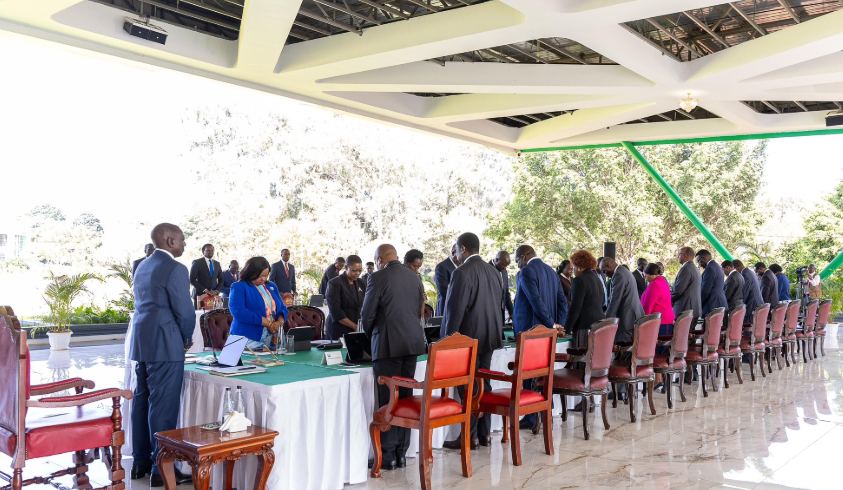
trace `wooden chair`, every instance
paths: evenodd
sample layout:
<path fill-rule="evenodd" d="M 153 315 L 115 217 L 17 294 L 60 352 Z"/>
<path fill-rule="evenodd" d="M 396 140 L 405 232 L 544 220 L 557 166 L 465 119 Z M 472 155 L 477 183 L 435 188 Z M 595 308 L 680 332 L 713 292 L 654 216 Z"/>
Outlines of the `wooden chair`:
<path fill-rule="evenodd" d="M 819 343 L 822 356 L 825 357 L 824 344 L 826 333 L 825 327 L 826 328 L 830 314 L 830 310 L 832 305 L 832 299 L 826 299 L 819 304 L 818 308 L 818 312 L 815 329 L 814 354 L 815 359 L 817 356 L 817 343 Z"/>
<path fill-rule="evenodd" d="M 688 349 L 688 340 L 693 319 L 693 310 L 686 310 L 675 319 L 672 336 L 659 336 L 659 345 L 670 347 L 666 354 L 656 354 L 653 361 L 653 368 L 655 373 L 662 374 L 667 398 L 668 408 L 673 408 L 672 392 L 673 374 L 680 374 L 680 381 L 679 388 L 681 399 L 684 403 L 686 399 L 684 392 L 684 374 L 687 369 L 687 363 L 685 359 Z M 670 341 L 664 338 L 670 337 Z"/>
<path fill-rule="evenodd" d="M 73 475 L 75 488 L 92 488 L 87 474 L 88 464 L 102 448 L 104 462 L 109 466 L 110 490 L 124 489 L 125 470 L 121 466 L 121 448 L 124 442 L 119 399 L 133 397 L 131 392 L 114 388 L 82 393 L 83 388 L 93 388 L 93 382 L 75 378 L 38 386 L 29 386 L 29 354 L 25 336 L 16 317 L 0 314 L 0 419 L 0 451 L 12 457 L 13 474 L 8 489 L 17 490 L 29 484 L 50 484 L 51 480 L 64 475 Z M 47 476 L 23 480 L 23 471 L 27 460 L 52 456 L 73 452 L 75 466 L 54 472 Z M 75 395 L 44 397 L 34 401 L 29 397 L 50 394 L 74 388 Z M 107 399 L 112 399 L 112 411 L 90 406 Z"/>
<path fill-rule="evenodd" d="M 370 428 L 370 432 L 375 458 L 371 473 L 372 478 L 381 478 L 382 450 L 379 434 L 395 426 L 419 430 L 419 467 L 422 490 L 431 490 L 432 442 L 432 433 L 435 428 L 456 424 L 461 424 L 461 452 L 463 475 L 469 478 L 472 474 L 469 445 L 471 408 L 472 397 L 467 396 L 461 403 L 448 397 L 448 390 L 453 387 L 466 386 L 466 393 L 471 392 L 474 382 L 477 347 L 477 340 L 456 333 L 432 344 L 429 349 L 425 380 L 421 382 L 409 378 L 380 376 L 377 383 L 389 386 L 390 396 L 388 403 L 375 412 Z M 398 399 L 398 388 L 421 390 L 423 394 Z M 433 390 L 441 390 L 441 396 L 433 396 Z"/>
<path fill-rule="evenodd" d="M 798 326 L 800 307 L 800 301 L 791 301 L 787 306 L 784 332 L 782 338 L 782 348 L 786 366 L 790 368 L 791 360 L 796 364 L 796 352 L 797 338 L 796 333 Z"/>
<path fill-rule="evenodd" d="M 325 315 L 323 311 L 318 308 L 304 305 L 293 305 L 288 308 L 288 316 L 283 327 L 285 333 L 293 328 L 308 326 L 313 326 L 315 329 L 312 340 L 321 340 L 326 338 L 325 325 Z"/>
<path fill-rule="evenodd" d="M 770 310 L 770 303 L 765 303 L 755 308 L 751 326 L 748 333 L 744 334 L 740 347 L 743 354 L 751 354 L 750 370 L 751 378 L 754 382 L 756 379 L 754 367 L 757 361 L 762 377 L 767 377 L 763 365 L 763 355 L 766 350 L 765 340 L 767 320 Z"/>
<path fill-rule="evenodd" d="M 591 326 L 583 359 L 578 362 L 584 362 L 584 369 L 572 369 L 567 367 L 555 371 L 553 379 L 553 394 L 560 395 L 562 406 L 562 422 L 567 421 L 567 415 L 566 396 L 582 396 L 583 432 L 585 441 L 590 438 L 588 417 L 589 409 L 589 399 L 598 395 L 602 397 L 601 410 L 605 431 L 610 428 L 606 412 L 608 403 L 607 396 L 609 392 L 609 381 L 608 374 L 613 355 L 614 342 L 618 326 L 618 318 L 610 318 L 595 323 Z M 556 362 L 570 362 L 569 354 L 556 354 Z M 547 423 L 544 428 L 547 432 Z"/>
<path fill-rule="evenodd" d="M 746 312 L 746 306 L 742 304 L 732 309 L 729 313 L 726 325 L 727 329 L 720 346 L 717 351 L 719 358 L 723 360 L 722 367 L 723 371 L 724 387 L 729 389 L 728 372 L 731 368 L 728 361 L 732 361 L 738 378 L 739 384 L 743 384 L 741 369 L 741 356 L 742 354 L 740 345 L 743 337 L 743 324 Z M 719 376 L 721 367 L 718 360 L 717 369 L 717 376 Z"/>
<path fill-rule="evenodd" d="M 647 394 L 652 415 L 656 415 L 653 399 L 653 386 L 655 379 L 655 373 L 653 369 L 653 362 L 658 339 L 661 317 L 660 313 L 643 316 L 635 323 L 633 331 L 633 342 L 631 347 L 629 360 L 617 360 L 611 361 L 608 373 L 608 379 L 612 386 L 614 398 L 613 403 L 613 408 L 617 407 L 617 384 L 623 384 L 627 386 L 627 403 L 629 407 L 631 421 L 636 422 L 634 403 L 637 384 L 642 381 L 647 384 Z M 583 410 L 588 410 L 588 406 L 584 405 Z"/>
<path fill-rule="evenodd" d="M 200 316 L 200 324 L 203 327 L 201 331 L 205 348 L 212 348 L 216 350 L 221 350 L 225 344 L 225 341 L 228 337 L 233 319 L 229 309 L 222 309 L 212 310 Z"/>
<path fill-rule="evenodd" d="M 805 314 L 802 323 L 802 329 L 795 332 L 798 348 L 802 350 L 803 362 L 807 363 L 808 359 L 814 359 L 812 348 L 815 337 L 814 329 L 815 330 L 819 300 L 816 299 L 809 301 L 805 309 Z"/>
<path fill-rule="evenodd" d="M 720 307 L 712 310 L 704 317 L 703 329 L 700 334 L 693 337 L 694 344 L 698 338 L 701 343 L 698 351 L 696 345 L 690 347 L 686 357 L 686 363 L 695 370 L 697 366 L 701 367 L 699 377 L 704 397 L 708 396 L 706 385 L 706 380 L 710 375 L 709 370 L 719 363 L 719 355 L 717 349 L 720 343 L 720 334 L 722 330 L 725 308 Z M 712 377 L 712 389 L 717 392 L 717 387 Z"/>
<path fill-rule="evenodd" d="M 427 325 L 429 321 L 434 315 L 434 308 L 430 305 L 426 303 L 425 303 L 423 307 L 423 316 L 424 324 Z"/>
<path fill-rule="evenodd" d="M 778 370 L 782 371 L 781 357 L 782 345 L 783 347 L 782 334 L 784 329 L 787 310 L 790 301 L 779 303 L 773 307 L 770 313 L 770 325 L 765 340 L 768 371 L 772 374 L 772 358 L 775 358 Z"/>
<path fill-rule="evenodd" d="M 555 329 L 548 329 L 540 324 L 527 331 L 521 332 L 517 339 L 515 359 L 512 367 L 513 373 L 509 375 L 500 372 L 481 369 L 476 374 L 480 389 L 473 405 L 473 412 L 487 416 L 493 414 L 503 416 L 503 432 L 502 443 L 507 442 L 507 429 L 512 437 L 511 448 L 513 465 L 518 466 L 522 465 L 519 431 L 519 416 L 542 412 L 545 450 L 548 455 L 553 455 L 551 412 L 552 388 L 554 379 L 553 365 L 555 354 L 557 333 Z M 482 379 L 511 383 L 509 388 L 496 389 L 484 393 Z M 542 388 L 541 392 L 523 389 L 523 380 L 536 379 Z"/>

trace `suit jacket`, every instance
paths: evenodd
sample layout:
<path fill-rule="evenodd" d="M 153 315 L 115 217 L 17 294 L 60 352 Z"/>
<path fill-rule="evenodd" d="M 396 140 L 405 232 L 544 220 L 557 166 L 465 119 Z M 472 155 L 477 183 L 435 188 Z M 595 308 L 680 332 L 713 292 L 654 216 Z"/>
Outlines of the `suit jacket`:
<path fill-rule="evenodd" d="M 643 273 L 636 268 L 632 273 L 635 280 L 639 298 L 641 297 L 648 286 Z"/>
<path fill-rule="evenodd" d="M 791 301 L 790 290 L 790 284 L 789 280 L 786 275 L 784 273 L 776 275 L 778 287 L 778 301 Z"/>
<path fill-rule="evenodd" d="M 700 317 L 702 313 L 701 296 L 701 275 L 693 261 L 687 261 L 680 269 L 675 279 L 671 296 L 674 313 L 678 317 L 684 310 L 693 310 L 694 317 Z"/>
<path fill-rule="evenodd" d="M 326 294 L 328 281 L 338 276 L 339 275 L 334 264 L 331 264 L 325 271 L 322 278 L 319 290 L 319 294 L 324 295 Z"/>
<path fill-rule="evenodd" d="M 210 270 L 205 258 L 193 260 L 190 271 L 190 284 L 194 287 L 193 298 L 202 294 L 204 290 L 213 290 L 220 291 L 223 286 L 223 269 L 218 261 L 213 260 L 214 270 L 214 274 L 212 278 Z"/>
<path fill-rule="evenodd" d="M 562 291 L 556 271 L 536 257 L 521 269 L 516 280 L 517 284 L 515 301 L 513 313 L 513 329 L 516 335 L 523 331 L 528 330 L 539 324 L 552 329 L 554 324 L 565 325 L 568 312 L 568 304 L 567 299 Z"/>
<path fill-rule="evenodd" d="M 604 286 L 600 275 L 593 269 L 588 269 L 573 279 L 571 293 L 571 301 L 565 326 L 567 331 L 571 333 L 582 330 L 589 330 L 592 324 L 606 318 L 603 308 L 604 301 Z"/>
<path fill-rule="evenodd" d="M 221 292 L 225 298 L 230 296 L 230 292 L 231 286 L 238 280 L 234 276 L 229 270 L 225 270 L 223 274 L 223 284 L 221 290 Z"/>
<path fill-rule="evenodd" d="M 408 268 L 403 266 L 400 261 L 395 260 L 388 263 L 384 269 L 374 272 L 369 276 L 361 314 L 364 331 L 371 340 L 373 360 L 423 355 L 425 351 L 425 338 L 423 329 L 419 323 L 424 299 L 424 289 L 418 275 Z"/>
<path fill-rule="evenodd" d="M 229 308 L 233 318 L 230 333 L 234 335 L 242 335 L 252 340 L 259 341 L 263 334 L 262 320 L 266 315 L 266 303 L 255 285 L 249 282 L 239 281 L 231 286 L 231 296 L 229 300 Z M 288 319 L 288 311 L 281 298 L 276 285 L 268 281 L 265 285 L 275 303 L 275 313 L 272 320 Z"/>
<path fill-rule="evenodd" d="M 513 310 L 513 305 L 511 293 L 509 287 L 510 286 L 509 282 L 508 273 L 506 269 L 498 271 L 494 264 L 494 260 L 490 260 L 488 263 L 494 267 L 501 277 L 502 281 L 503 289 L 503 306 L 512 318 Z"/>
<path fill-rule="evenodd" d="M 721 266 L 714 260 L 709 260 L 701 277 L 701 296 L 702 310 L 701 312 L 703 316 L 712 310 L 719 307 L 727 308 L 728 304 L 724 290 L 724 274 Z"/>
<path fill-rule="evenodd" d="M 560 274 L 559 276 L 560 282 L 563 292 L 566 296 L 570 303 L 572 284 L 572 280 L 567 278 Z"/>
<path fill-rule="evenodd" d="M 346 318 L 356 324 L 358 323 L 366 291 L 366 284 L 359 279 L 352 284 L 348 282 L 347 274 L 345 272 L 329 281 L 326 293 L 326 300 L 329 311 L 326 321 L 328 334 L 332 340 L 338 340 L 346 333 L 354 331 L 339 322 Z"/>
<path fill-rule="evenodd" d="M 777 305 L 779 296 L 778 287 L 778 282 L 776 276 L 771 270 L 767 269 L 762 276 L 760 281 L 760 285 L 763 303 L 768 303 L 771 307 Z"/>
<path fill-rule="evenodd" d="M 296 289 L 295 268 L 292 264 L 288 262 L 288 271 L 285 269 L 283 261 L 279 261 L 272 264 L 269 280 L 277 285 L 280 293 L 295 293 Z"/>
<path fill-rule="evenodd" d="M 457 332 L 478 340 L 478 355 L 489 354 L 502 347 L 503 312 L 502 303 L 503 282 L 499 271 L 477 255 L 469 258 L 453 272 L 444 309 L 444 316 L 440 330 L 442 338 Z"/>
<path fill-rule="evenodd" d="M 178 262 L 163 250 L 156 250 L 149 258 L 140 264 L 134 276 L 133 288 L 135 297 L 135 310 L 129 348 L 129 359 L 139 362 L 183 361 L 186 348 L 190 345 L 196 323 L 196 315 L 190 296 L 190 284 L 187 268 Z"/>
<path fill-rule="evenodd" d="M 730 311 L 735 307 L 743 304 L 744 279 L 740 272 L 735 271 L 729 275 L 724 284 L 724 294 L 726 298 L 728 306 L 728 310 Z"/>
<path fill-rule="evenodd" d="M 744 280 L 743 301 L 746 306 L 746 315 L 744 321 L 746 323 L 751 323 L 755 308 L 763 304 L 759 282 L 757 275 L 748 268 L 744 268 L 741 274 Z"/>
<path fill-rule="evenodd" d="M 132 262 L 132 275 L 134 276 L 135 273 L 140 263 L 146 259 L 148 257 L 143 257 L 141 258 L 136 260 Z"/>
<path fill-rule="evenodd" d="M 450 257 L 437 264 L 435 268 L 434 281 L 437 292 L 437 300 L 435 312 L 435 316 L 443 316 L 450 281 L 453 273 L 457 268 Z"/>
<path fill-rule="evenodd" d="M 619 322 L 615 340 L 619 342 L 632 340 L 633 327 L 636 321 L 644 315 L 644 310 L 639 296 L 635 280 L 628 268 L 618 266 L 612 276 L 612 284 L 608 307 L 606 313 L 607 318 L 618 317 Z"/>

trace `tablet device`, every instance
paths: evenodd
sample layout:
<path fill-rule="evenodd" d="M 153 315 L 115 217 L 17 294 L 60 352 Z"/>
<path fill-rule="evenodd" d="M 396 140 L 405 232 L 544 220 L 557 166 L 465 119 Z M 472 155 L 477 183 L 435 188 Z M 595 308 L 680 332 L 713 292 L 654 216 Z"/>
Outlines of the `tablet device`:
<path fill-rule="evenodd" d="M 303 326 L 290 329 L 286 333 L 286 335 L 293 335 L 295 343 L 294 346 L 296 352 L 306 351 L 312 348 L 311 342 L 313 338 L 316 327 L 310 326 Z"/>
<path fill-rule="evenodd" d="M 428 319 L 427 325 L 430 326 L 434 326 L 438 327 L 441 326 L 443 318 L 442 316 L 433 316 Z"/>
<path fill-rule="evenodd" d="M 222 367 L 227 367 L 242 366 L 241 356 L 247 342 L 247 338 L 239 335 L 229 335 L 218 358 L 218 365 Z"/>
<path fill-rule="evenodd" d="M 346 362 L 356 364 L 372 364 L 371 342 L 367 335 L 363 332 L 351 332 L 344 334 L 344 338 L 347 350 L 346 357 Z"/>
<path fill-rule="evenodd" d="M 424 332 L 427 344 L 431 344 L 441 339 L 441 328 L 438 326 L 428 326 L 424 328 Z"/>
<path fill-rule="evenodd" d="M 315 294 L 310 296 L 309 306 L 314 307 L 320 307 L 324 306 L 324 296 L 319 294 Z"/>

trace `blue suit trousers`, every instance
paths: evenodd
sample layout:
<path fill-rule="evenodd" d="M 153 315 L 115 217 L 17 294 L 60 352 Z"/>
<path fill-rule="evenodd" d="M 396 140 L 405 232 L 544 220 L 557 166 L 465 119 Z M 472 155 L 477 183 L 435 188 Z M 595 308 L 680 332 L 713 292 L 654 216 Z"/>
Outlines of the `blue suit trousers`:
<path fill-rule="evenodd" d="M 137 384 L 134 393 L 131 417 L 132 421 L 132 437 L 134 466 L 153 464 L 153 473 L 159 473 L 156 463 L 159 447 L 153 435 L 158 432 L 176 429 L 178 420 L 184 371 L 184 363 L 180 361 L 168 362 L 137 362 L 135 369 Z"/>

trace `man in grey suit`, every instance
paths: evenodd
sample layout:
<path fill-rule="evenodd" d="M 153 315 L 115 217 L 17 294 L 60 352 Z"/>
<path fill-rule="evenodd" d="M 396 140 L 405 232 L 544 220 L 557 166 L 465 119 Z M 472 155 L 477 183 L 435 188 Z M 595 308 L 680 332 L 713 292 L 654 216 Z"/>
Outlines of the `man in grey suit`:
<path fill-rule="evenodd" d="M 184 369 L 185 353 L 190 346 L 196 319 L 190 295 L 190 282 L 187 268 L 174 259 L 183 255 L 185 244 L 184 234 L 177 226 L 163 222 L 154 228 L 151 235 L 156 251 L 139 265 L 134 277 L 135 310 L 129 348 L 129 358 L 137 363 L 135 367 L 137 385 L 134 391 L 132 417 L 133 463 L 131 478 L 136 481 L 151 472 L 150 487 L 163 487 L 163 481 L 156 464 L 158 448 L 154 433 L 177 428 Z M 177 485 L 191 482 L 190 476 L 176 472 Z"/>
<path fill-rule="evenodd" d="M 489 264 L 493 266 L 499 272 L 502 279 L 503 289 L 503 304 L 502 308 L 506 310 L 511 320 L 513 312 L 513 304 L 510 290 L 509 289 L 509 282 L 507 268 L 511 262 L 510 254 L 507 251 L 503 250 L 498 252 L 495 258 L 489 261 Z"/>
<path fill-rule="evenodd" d="M 474 233 L 465 233 L 459 236 L 456 245 L 456 256 L 461 264 L 452 274 L 444 310 L 444 316 L 441 328 L 441 338 L 457 332 L 477 340 L 478 346 L 476 361 L 476 369 L 490 369 L 493 351 L 502 348 L 503 310 L 501 306 L 503 285 L 501 275 L 496 268 L 483 260 L 479 254 L 480 240 Z M 491 417 L 485 416 L 479 419 L 471 417 L 470 434 L 470 446 L 477 449 L 478 445 L 488 446 L 491 444 L 490 432 L 491 426 Z M 461 447 L 460 438 L 444 443 L 445 448 L 457 449 Z M 492 390 L 490 382 L 486 379 L 484 388 L 487 392 Z M 461 397 L 466 396 L 462 387 L 458 389 Z"/>
<path fill-rule="evenodd" d="M 724 286 L 724 292 L 727 302 L 729 311 L 740 305 L 743 305 L 743 297 L 744 281 L 743 276 L 734 268 L 733 261 L 722 261 L 721 266 L 726 279 Z"/>
<path fill-rule="evenodd" d="M 689 247 L 681 247 L 676 254 L 681 267 L 674 281 L 673 289 L 671 295 L 671 301 L 673 306 L 673 310 L 676 316 L 687 310 L 692 310 L 693 314 L 692 329 L 696 326 L 697 321 L 701 315 L 702 308 L 701 301 L 701 277 L 700 273 L 694 264 L 693 259 L 695 254 L 693 249 Z"/>
<path fill-rule="evenodd" d="M 435 268 L 434 281 L 437 292 L 437 300 L 435 312 L 435 316 L 443 316 L 450 280 L 454 270 L 461 264 L 456 256 L 456 243 L 451 248 L 449 257 L 437 264 Z"/>
<path fill-rule="evenodd" d="M 737 258 L 732 261 L 736 269 L 742 276 L 744 280 L 743 297 L 743 301 L 746 306 L 746 313 L 744 323 L 752 323 L 752 320 L 755 308 L 763 304 L 758 277 L 750 270 Z"/>
<path fill-rule="evenodd" d="M 773 271 L 769 270 L 763 262 L 757 262 L 754 267 L 756 275 L 760 278 L 760 286 L 763 303 L 768 303 L 771 308 L 777 304 L 778 304 L 778 281 Z"/>
<path fill-rule="evenodd" d="M 147 258 L 154 252 L 155 248 L 152 243 L 149 243 L 144 246 L 144 250 L 145 256 L 132 262 L 132 275 L 134 276 L 135 273 L 139 264 Z"/>
<path fill-rule="evenodd" d="M 719 307 L 726 308 L 728 305 L 724 291 L 724 275 L 721 267 L 716 261 L 712 260 L 712 255 L 708 250 L 702 249 L 697 252 L 696 257 L 697 262 L 704 270 L 701 277 L 701 301 L 702 307 L 701 314 L 704 316 L 714 309 Z"/>
<path fill-rule="evenodd" d="M 636 264 L 637 268 L 631 272 L 636 282 L 639 297 L 641 297 L 646 289 L 647 285 L 644 275 L 644 270 L 649 263 L 647 259 L 643 258 L 638 258 Z"/>
<path fill-rule="evenodd" d="M 363 330 L 371 340 L 374 376 L 376 380 L 381 376 L 414 378 L 418 356 L 425 354 L 425 336 L 419 321 L 424 299 L 424 290 L 418 275 L 400 262 L 394 246 L 385 243 L 376 249 L 374 261 L 379 270 L 369 275 L 361 313 Z M 383 460 L 382 468 L 388 470 L 406 467 L 405 456 L 410 444 L 410 429 L 393 427 L 381 435 Z M 386 405 L 390 398 L 389 389 L 384 385 L 377 385 L 378 407 Z M 399 399 L 412 396 L 412 389 L 399 388 Z"/>
<path fill-rule="evenodd" d="M 645 315 L 638 291 L 636 281 L 629 269 L 625 267 L 620 267 L 612 257 L 604 257 L 599 264 L 600 271 L 611 280 L 611 287 L 606 314 L 607 318 L 617 317 L 619 320 L 617 333 L 615 338 L 615 342 L 624 342 L 631 341 L 635 322 Z"/>

